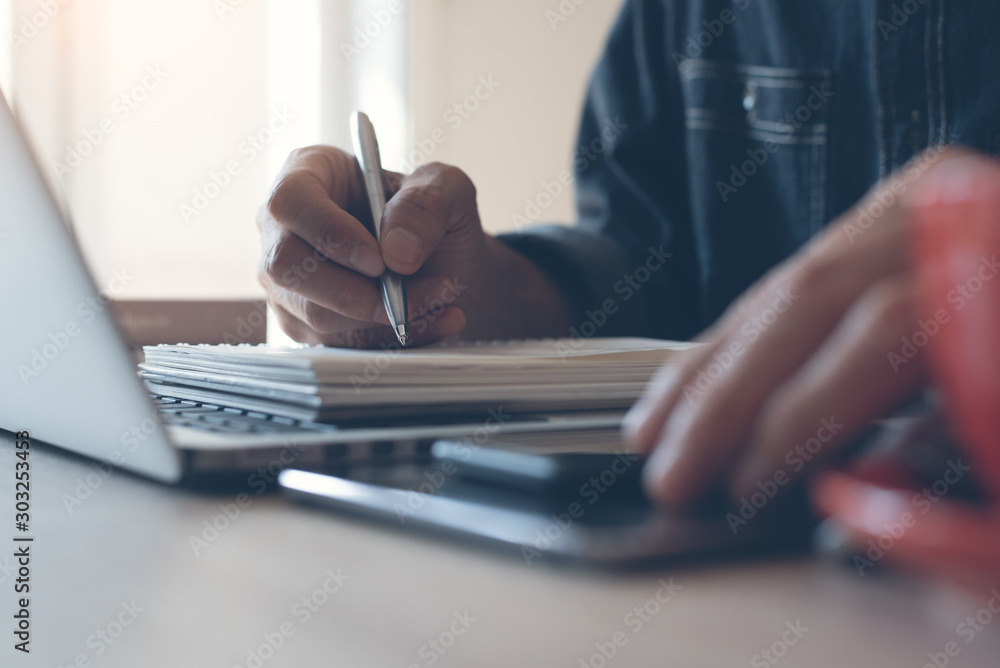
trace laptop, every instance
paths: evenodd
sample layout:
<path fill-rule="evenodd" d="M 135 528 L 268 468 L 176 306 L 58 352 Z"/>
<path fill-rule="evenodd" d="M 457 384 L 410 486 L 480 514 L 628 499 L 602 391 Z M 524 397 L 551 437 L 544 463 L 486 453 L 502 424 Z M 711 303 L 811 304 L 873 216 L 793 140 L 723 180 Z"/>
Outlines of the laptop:
<path fill-rule="evenodd" d="M 320 424 L 236 408 L 149 394 L 142 385 L 122 334 L 117 328 L 108 303 L 86 265 L 66 219 L 9 106 L 0 103 L 0 197 L 5 209 L 0 223 L 0 284 L 4 285 L 0 306 L 7 319 L 0 356 L 0 430 L 28 432 L 32 438 L 163 482 L 175 483 L 188 474 L 268 470 L 272 476 L 287 467 L 308 468 L 413 459 L 429 451 L 436 439 L 465 439 L 476 433 L 507 437 L 551 435 L 557 439 L 571 431 L 605 434 L 610 443 L 615 443 L 621 412 L 504 416 L 502 406 L 482 413 L 438 418 Z"/>

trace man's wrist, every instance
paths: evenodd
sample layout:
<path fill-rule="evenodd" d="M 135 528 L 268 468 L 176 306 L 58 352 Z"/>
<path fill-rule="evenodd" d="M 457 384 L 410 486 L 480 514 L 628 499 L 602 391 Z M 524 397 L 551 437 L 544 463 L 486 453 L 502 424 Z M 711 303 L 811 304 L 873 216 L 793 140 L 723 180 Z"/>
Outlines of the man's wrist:
<path fill-rule="evenodd" d="M 567 299 L 550 279 L 530 260 L 494 237 L 487 235 L 484 241 L 483 264 L 478 276 L 461 305 L 465 311 L 468 323 L 462 337 L 468 340 L 555 337 L 565 336 L 571 325 L 571 310 Z"/>

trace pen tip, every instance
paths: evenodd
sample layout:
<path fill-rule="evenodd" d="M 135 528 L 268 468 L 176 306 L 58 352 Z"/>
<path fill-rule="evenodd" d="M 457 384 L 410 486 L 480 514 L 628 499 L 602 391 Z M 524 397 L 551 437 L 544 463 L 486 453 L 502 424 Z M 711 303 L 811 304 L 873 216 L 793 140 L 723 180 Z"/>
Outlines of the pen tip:
<path fill-rule="evenodd" d="M 402 347 L 406 347 L 409 341 L 409 337 L 407 331 L 406 325 L 397 325 L 396 331 L 397 337 Z"/>

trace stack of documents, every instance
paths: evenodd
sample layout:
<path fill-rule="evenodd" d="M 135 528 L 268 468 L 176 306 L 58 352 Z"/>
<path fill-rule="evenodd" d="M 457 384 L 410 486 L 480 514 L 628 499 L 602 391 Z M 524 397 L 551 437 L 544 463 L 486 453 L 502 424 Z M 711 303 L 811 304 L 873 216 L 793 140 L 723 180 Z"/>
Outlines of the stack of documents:
<path fill-rule="evenodd" d="M 150 391 L 161 395 L 320 422 L 359 418 L 460 414 L 500 406 L 507 412 L 539 412 L 623 409 L 634 403 L 657 368 L 696 344 L 635 339 L 560 339 L 444 345 L 418 349 L 352 350 L 326 347 L 210 346 L 181 345 L 146 347 L 140 374 Z"/>

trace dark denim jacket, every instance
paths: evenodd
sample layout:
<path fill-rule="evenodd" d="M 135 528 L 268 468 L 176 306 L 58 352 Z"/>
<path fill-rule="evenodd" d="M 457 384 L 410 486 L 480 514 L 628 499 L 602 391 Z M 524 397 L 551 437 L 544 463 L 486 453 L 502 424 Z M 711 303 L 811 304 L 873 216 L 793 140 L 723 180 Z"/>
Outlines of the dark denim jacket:
<path fill-rule="evenodd" d="M 769 269 L 793 253 L 822 227 L 855 204 L 879 178 L 893 172 L 926 148 L 943 143 L 961 143 L 992 155 L 1000 151 L 1000 3 L 986 0 L 630 0 L 614 28 L 590 86 L 575 161 L 579 222 L 575 228 L 539 227 L 503 239 L 542 267 L 576 302 L 579 323 L 574 334 L 605 336 L 628 334 L 687 339 L 712 323 L 732 300 Z"/>

